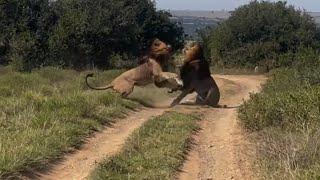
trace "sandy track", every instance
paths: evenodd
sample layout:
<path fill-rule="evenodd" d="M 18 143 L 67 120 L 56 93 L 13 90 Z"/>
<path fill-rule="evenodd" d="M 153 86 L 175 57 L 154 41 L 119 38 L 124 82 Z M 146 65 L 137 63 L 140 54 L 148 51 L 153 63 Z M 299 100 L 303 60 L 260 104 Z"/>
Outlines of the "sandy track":
<path fill-rule="evenodd" d="M 60 162 L 56 165 L 49 171 L 47 173 L 34 175 L 32 179 L 55 180 L 78 180 L 85 179 L 96 166 L 96 165 L 107 157 L 115 154 L 120 151 L 123 145 L 124 145 L 125 141 L 133 131 L 141 126 L 144 122 L 153 117 L 160 115 L 164 113 L 165 109 L 154 109 L 144 108 L 142 111 L 136 112 L 132 114 L 128 117 L 122 120 L 117 123 L 111 128 L 107 128 L 103 131 L 97 134 L 93 137 L 88 140 L 81 149 L 77 151 L 72 154 L 66 156 L 64 160 Z"/>
<path fill-rule="evenodd" d="M 210 180 L 242 179 L 246 180 L 255 178 L 251 171 L 250 157 L 246 152 L 247 148 L 250 147 L 245 135 L 242 131 L 237 120 L 237 108 L 233 109 L 216 109 L 206 110 L 204 113 L 204 118 L 201 124 L 201 130 L 195 138 L 196 144 L 193 149 L 189 154 L 188 159 L 184 165 L 182 171 L 179 175 L 179 179 L 193 180 L 197 179 Z M 242 103 L 244 98 L 245 99 L 249 98 L 249 93 L 259 91 L 261 82 L 262 83 L 267 79 L 263 76 L 214 76 L 221 90 L 222 98 L 219 104 L 226 104 L 229 106 L 236 106 Z"/>
<path fill-rule="evenodd" d="M 250 179 L 251 175 L 248 162 L 247 157 L 240 153 L 240 147 L 245 146 L 247 143 L 237 123 L 236 116 L 236 109 L 221 109 L 205 108 L 197 106 L 177 106 L 174 110 L 188 113 L 193 112 L 197 112 L 204 115 L 204 119 L 201 123 L 202 130 L 195 138 L 197 145 L 189 154 L 189 157 L 183 168 L 183 172 L 179 175 L 179 179 L 188 179 L 192 180 L 199 179 Z M 133 113 L 128 117 L 118 122 L 111 128 L 107 128 L 93 137 L 88 139 L 81 149 L 73 153 L 68 155 L 61 161 L 56 164 L 48 171 L 44 173 L 33 174 L 31 179 L 55 180 L 76 180 L 85 179 L 96 166 L 96 165 L 107 157 L 111 156 L 119 152 L 123 146 L 126 140 L 132 133 L 136 129 L 149 119 L 162 114 L 168 109 L 155 109 L 145 108 L 141 111 Z M 222 93 L 221 104 L 227 104 L 228 106 L 239 105 L 243 98 L 248 98 L 249 92 L 254 91 L 258 91 L 260 83 L 265 80 L 265 76 L 215 76 Z M 194 94 L 185 99 L 194 99 Z"/>

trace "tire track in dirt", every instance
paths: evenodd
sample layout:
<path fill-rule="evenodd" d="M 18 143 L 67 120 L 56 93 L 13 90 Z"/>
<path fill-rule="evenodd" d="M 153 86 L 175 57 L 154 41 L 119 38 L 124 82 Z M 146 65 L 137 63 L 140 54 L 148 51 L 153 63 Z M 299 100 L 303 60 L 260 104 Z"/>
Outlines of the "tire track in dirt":
<path fill-rule="evenodd" d="M 187 180 L 196 180 L 194 179 L 209 180 L 244 179 L 244 180 L 255 179 L 251 169 L 252 154 L 248 153 L 250 149 L 250 144 L 246 139 L 246 135 L 242 130 L 238 123 L 237 116 L 237 108 L 232 108 L 228 109 L 208 109 L 203 112 L 204 117 L 201 123 L 201 130 L 195 138 L 195 145 L 189 154 L 188 159 L 183 166 L 182 171 L 178 176 L 178 179 Z M 238 105 L 242 103 L 244 99 L 249 99 L 249 92 L 258 92 L 260 89 L 260 85 L 265 82 L 266 78 L 265 76 L 238 75 L 236 76 L 231 75 L 229 76 L 215 76 L 215 78 L 221 91 L 221 99 L 220 104 L 226 104 L 229 106 Z"/>
<path fill-rule="evenodd" d="M 116 123 L 110 128 L 108 127 L 104 130 L 102 132 L 96 133 L 94 137 L 88 139 L 86 143 L 80 149 L 69 155 L 68 155 L 60 162 L 47 172 L 42 174 L 40 173 L 35 175 L 30 179 L 57 180 L 78 180 L 85 179 L 94 169 L 96 165 L 107 157 L 114 155 L 121 150 L 127 138 L 132 134 L 134 130 L 138 128 L 145 122 L 149 119 L 153 117 L 158 116 L 164 113 L 166 109 L 157 109 L 143 108 L 141 111 L 130 114 L 126 119 L 120 120 Z"/>

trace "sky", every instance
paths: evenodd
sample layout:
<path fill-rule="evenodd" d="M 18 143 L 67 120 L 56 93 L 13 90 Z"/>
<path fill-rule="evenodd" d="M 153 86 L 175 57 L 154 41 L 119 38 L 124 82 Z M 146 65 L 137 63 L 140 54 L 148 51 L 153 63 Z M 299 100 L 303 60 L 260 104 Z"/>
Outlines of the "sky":
<path fill-rule="evenodd" d="M 239 6 L 243 4 L 246 4 L 250 2 L 250 0 L 156 0 L 157 7 L 158 9 L 183 10 L 232 10 Z M 290 4 L 295 5 L 295 6 L 306 10 L 307 11 L 320 12 L 320 0 L 287 0 L 288 4 Z"/>

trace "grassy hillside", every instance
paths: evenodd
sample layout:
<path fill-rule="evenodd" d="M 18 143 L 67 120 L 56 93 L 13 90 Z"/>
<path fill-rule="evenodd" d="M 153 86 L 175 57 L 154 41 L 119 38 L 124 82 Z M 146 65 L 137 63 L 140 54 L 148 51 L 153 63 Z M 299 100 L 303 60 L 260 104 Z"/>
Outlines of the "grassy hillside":
<path fill-rule="evenodd" d="M 84 83 L 84 77 L 85 73 L 81 73 L 71 70 L 62 70 L 50 67 L 28 73 L 22 73 L 14 72 L 7 68 L 0 68 L 0 140 L 0 179 L 10 175 L 16 176 L 21 172 L 33 168 L 43 168 L 48 162 L 59 158 L 62 153 L 71 151 L 82 143 L 82 140 L 94 131 L 101 129 L 104 124 L 110 124 L 118 117 L 122 117 L 127 110 L 136 108 L 138 104 L 131 101 L 125 100 L 110 91 L 100 92 L 88 91 Z M 101 73 L 94 83 L 108 82 L 122 71 L 107 71 Z"/>

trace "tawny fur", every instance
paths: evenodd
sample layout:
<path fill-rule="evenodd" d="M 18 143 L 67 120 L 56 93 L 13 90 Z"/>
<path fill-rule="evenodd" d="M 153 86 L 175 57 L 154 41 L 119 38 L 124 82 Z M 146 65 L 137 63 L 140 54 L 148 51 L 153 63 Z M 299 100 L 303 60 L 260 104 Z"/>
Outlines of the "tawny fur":
<path fill-rule="evenodd" d="M 144 86 L 152 83 L 156 81 L 163 81 L 165 76 L 166 72 L 163 72 L 163 65 L 167 63 L 171 51 L 171 47 L 166 44 L 158 39 L 156 39 L 152 42 L 148 56 L 142 64 L 137 67 L 127 71 L 122 74 L 113 80 L 109 85 L 102 87 L 95 87 L 91 86 L 88 82 L 88 78 L 93 76 L 93 74 L 88 74 L 86 77 L 86 82 L 89 87 L 96 90 L 105 90 L 111 88 L 122 95 L 122 97 L 126 97 L 131 94 L 135 86 Z"/>

